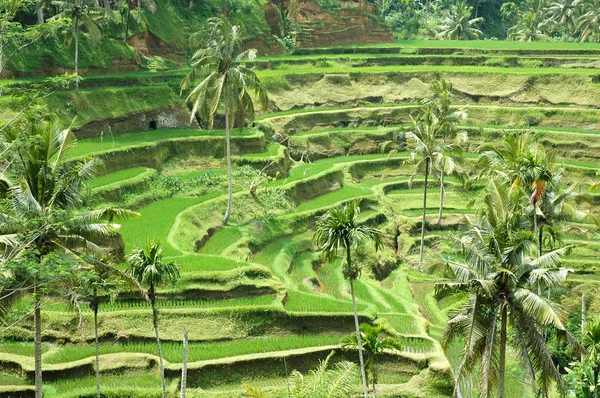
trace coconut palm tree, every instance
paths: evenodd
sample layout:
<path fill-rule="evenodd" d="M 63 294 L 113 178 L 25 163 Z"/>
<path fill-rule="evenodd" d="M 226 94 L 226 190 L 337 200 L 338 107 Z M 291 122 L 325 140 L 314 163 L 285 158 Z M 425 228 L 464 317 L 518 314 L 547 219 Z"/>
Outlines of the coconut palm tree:
<path fill-rule="evenodd" d="M 55 18 L 68 18 L 71 22 L 71 27 L 66 37 L 65 45 L 69 45 L 74 38 L 75 44 L 75 53 L 74 57 L 75 63 L 75 74 L 78 75 L 79 69 L 79 33 L 82 28 L 86 30 L 93 42 L 100 40 L 102 33 L 99 27 L 92 17 L 92 13 L 96 10 L 89 6 L 85 0 L 68 0 L 64 1 L 53 1 L 52 3 L 59 8 L 60 12 Z M 79 78 L 76 81 L 76 93 L 79 89 Z"/>
<path fill-rule="evenodd" d="M 412 131 L 404 133 L 407 147 L 409 151 L 409 157 L 407 162 L 415 164 L 413 173 L 408 181 L 411 186 L 415 175 L 422 172 L 424 174 L 423 205 L 419 261 L 419 266 L 423 264 L 424 241 L 426 226 L 427 198 L 427 193 L 430 173 L 434 163 L 440 156 L 451 151 L 451 146 L 445 144 L 441 137 L 442 131 L 445 127 L 445 121 L 434 112 L 432 106 L 426 104 L 421 107 L 420 112 L 416 118 L 411 117 L 412 125 Z"/>
<path fill-rule="evenodd" d="M 475 28 L 475 25 L 484 21 L 483 17 L 471 18 L 473 7 L 469 6 L 465 1 L 461 1 L 450 5 L 444 20 L 439 28 L 439 31 L 436 36 L 441 39 L 452 40 L 467 40 L 478 39 L 482 33 L 479 29 Z"/>
<path fill-rule="evenodd" d="M 532 11 L 534 10 L 529 10 L 523 13 L 520 13 L 517 24 L 507 30 L 508 36 L 510 40 L 532 42 L 532 41 L 545 40 L 547 39 L 548 21 L 543 15 L 543 13 Z"/>
<path fill-rule="evenodd" d="M 139 248 L 134 250 L 127 258 L 128 265 L 127 272 L 133 276 L 143 286 L 147 286 L 147 294 L 152 307 L 153 325 L 157 344 L 162 384 L 162 397 L 166 398 L 166 393 L 165 374 L 158 325 L 158 310 L 156 306 L 156 288 L 162 284 L 175 282 L 179 277 L 179 267 L 175 262 L 167 263 L 162 261 L 163 253 L 163 249 L 160 242 L 148 240 L 144 249 Z"/>
<path fill-rule="evenodd" d="M 438 172 L 440 184 L 440 197 L 439 210 L 437 222 L 438 227 L 441 226 L 445 190 L 444 179 L 445 175 L 450 175 L 464 172 L 461 149 L 468 139 L 468 135 L 466 131 L 457 131 L 457 123 L 464 122 L 469 118 L 467 112 L 464 107 L 453 110 L 451 94 L 453 89 L 452 83 L 449 82 L 442 78 L 433 82 L 432 87 L 434 94 L 432 99 L 425 99 L 424 104 L 430 106 L 432 110 L 438 117 L 441 121 L 441 125 L 440 131 L 441 139 L 444 144 L 441 148 L 443 152 L 438 152 L 432 164 Z"/>
<path fill-rule="evenodd" d="M 596 42 L 600 41 L 600 0 L 576 0 L 576 5 L 581 5 L 582 13 L 577 22 L 577 30 L 581 35 L 581 42 L 585 41 L 590 37 L 594 37 L 594 41 Z"/>
<path fill-rule="evenodd" d="M 569 36 L 573 35 L 576 30 L 576 23 L 579 17 L 579 8 L 576 0 L 560 0 L 552 3 L 547 9 L 547 15 L 554 24 L 560 27 L 564 27 Z"/>
<path fill-rule="evenodd" d="M 227 150 L 228 204 L 224 219 L 224 224 L 228 222 L 232 209 L 232 188 L 231 145 L 230 134 L 237 120 L 241 132 L 246 121 L 253 121 L 255 116 L 254 100 L 262 107 L 266 108 L 268 101 L 267 94 L 256 74 L 245 66 L 244 62 L 253 60 L 256 55 L 256 50 L 250 50 L 242 51 L 242 38 L 240 26 L 232 25 L 224 18 L 210 18 L 207 23 L 205 30 L 192 35 L 191 42 L 195 47 L 199 48 L 192 56 L 192 70 L 182 82 L 182 89 L 188 89 L 192 87 L 198 78 L 202 79 L 193 89 L 186 99 L 193 103 L 191 122 L 197 113 L 208 122 L 209 129 L 212 129 L 214 118 L 221 107 L 225 115 L 226 142 Z M 251 91 L 254 95 L 255 99 L 250 96 Z"/>
<path fill-rule="evenodd" d="M 363 349 L 366 354 L 365 364 L 367 375 L 371 377 L 373 392 L 373 396 L 377 398 L 376 389 L 376 385 L 378 381 L 378 377 L 376 369 L 376 362 L 378 357 L 386 352 L 395 350 L 402 351 L 402 346 L 399 341 L 391 337 L 379 338 L 383 331 L 383 326 L 372 326 L 364 322 L 360 326 L 360 335 Z M 341 348 L 347 350 L 356 350 L 358 347 L 356 334 L 352 334 L 341 341 Z"/>
<path fill-rule="evenodd" d="M 358 219 L 360 211 L 359 202 L 353 201 L 337 208 L 330 209 L 317 220 L 313 238 L 316 246 L 322 253 L 326 261 L 334 261 L 340 251 L 345 252 L 346 261 L 344 269 L 344 277 L 350 281 L 350 292 L 352 299 L 358 351 L 364 394 L 365 398 L 368 398 L 368 391 L 358 317 L 354 287 L 354 281 L 360 276 L 360 270 L 352 261 L 352 252 L 369 241 L 373 242 L 377 251 L 381 246 L 381 233 L 376 229 L 359 224 Z"/>
<path fill-rule="evenodd" d="M 598 398 L 600 394 L 598 391 L 600 370 L 600 320 L 597 320 L 589 324 L 583 337 L 583 344 L 587 351 L 584 361 L 590 364 L 593 376 L 594 398 Z"/>
<path fill-rule="evenodd" d="M 467 299 L 459 313 L 448 322 L 443 334 L 442 344 L 445 348 L 458 337 L 464 339 L 465 349 L 461 363 L 455 375 L 457 383 L 466 374 L 473 372 L 479 364 L 481 370 L 480 387 L 481 397 L 491 397 L 495 389 L 499 398 L 505 398 L 506 353 L 507 345 L 511 343 L 519 356 L 534 390 L 546 395 L 553 381 L 563 391 L 561 376 L 553 362 L 540 329 L 549 328 L 566 337 L 573 346 L 580 348 L 566 329 L 562 312 L 556 303 L 536 293 L 535 288 L 541 284 L 551 287 L 558 287 L 565 281 L 570 270 L 560 268 L 561 259 L 570 251 L 572 247 L 563 247 L 538 256 L 534 235 L 529 228 L 530 223 L 527 214 L 528 201 L 522 191 L 505 186 L 500 182 L 492 181 L 488 187 L 483 206 L 476 222 L 467 217 L 468 230 L 459 240 L 463 255 L 461 260 L 437 258 L 429 263 L 428 270 L 445 269 L 452 271 L 455 281 L 437 284 L 436 289 L 439 295 L 467 294 Z"/>
<path fill-rule="evenodd" d="M 0 137 L 0 146 L 3 156 L 0 160 L 0 218 L 0 273 L 7 279 L 12 281 L 2 298 L 9 300 L 2 306 L 5 310 L 20 293 L 33 291 L 34 300 L 34 329 L 36 398 L 42 398 L 41 327 L 41 317 L 40 304 L 43 292 L 38 288 L 45 275 L 52 270 L 48 267 L 57 266 L 65 260 L 75 263 L 75 272 L 87 272 L 89 267 L 112 268 L 91 256 L 104 256 L 107 252 L 95 242 L 105 241 L 118 233 L 119 225 L 112 223 L 115 217 L 132 217 L 135 213 L 120 209 L 110 208 L 81 212 L 75 211 L 83 202 L 86 183 L 92 180 L 100 163 L 92 159 L 77 161 L 67 160 L 75 138 L 70 129 L 63 129 L 57 122 L 34 124 L 24 131 L 2 130 Z M 23 258 L 28 265 L 34 264 L 33 270 L 16 269 L 11 272 L 5 265 L 20 262 Z M 57 283 L 61 283 L 65 280 L 59 277 Z"/>
<path fill-rule="evenodd" d="M 81 310 L 81 303 L 87 302 L 93 315 L 94 333 L 95 356 L 96 397 L 101 398 L 99 351 L 98 314 L 100 306 L 104 298 L 108 297 L 111 301 L 115 300 L 121 288 L 124 281 L 121 277 L 120 273 L 116 272 L 116 268 L 104 267 L 102 268 L 94 267 L 87 272 L 83 273 L 73 280 L 69 290 L 70 300 L 71 306 L 75 307 L 80 314 Z M 104 264 L 110 264 L 110 261 L 105 261 Z"/>

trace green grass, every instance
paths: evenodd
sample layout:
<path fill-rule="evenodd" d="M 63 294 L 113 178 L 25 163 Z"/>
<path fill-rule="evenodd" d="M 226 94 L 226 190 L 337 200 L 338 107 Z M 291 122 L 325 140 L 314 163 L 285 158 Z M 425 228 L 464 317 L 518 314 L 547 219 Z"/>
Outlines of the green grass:
<path fill-rule="evenodd" d="M 180 272 L 182 273 L 204 271 L 226 271 L 238 268 L 247 264 L 244 262 L 220 256 L 193 254 L 187 255 L 165 258 L 165 261 L 172 261 L 177 263 L 180 267 Z"/>
<path fill-rule="evenodd" d="M 352 302 L 339 300 L 325 295 L 307 293 L 295 290 L 288 290 L 288 300 L 284 303 L 284 308 L 289 311 L 296 312 L 322 312 L 345 313 L 353 313 Z M 359 312 L 366 307 L 363 305 L 359 305 Z"/>
<path fill-rule="evenodd" d="M 290 350 L 294 349 L 338 344 L 341 336 L 331 335 L 297 335 L 293 336 L 270 336 L 222 342 L 208 342 L 204 343 L 190 342 L 188 360 L 192 362 L 259 353 Z M 48 363 L 66 363 L 94 356 L 95 352 L 94 345 L 67 345 L 46 355 L 43 359 Z M 100 354 L 125 353 L 143 353 L 156 355 L 156 345 L 152 343 L 130 343 L 128 344 L 101 344 L 99 348 Z M 163 353 L 165 360 L 173 363 L 182 362 L 182 344 L 166 342 L 162 344 Z"/>
<path fill-rule="evenodd" d="M 78 140 L 77 143 L 70 152 L 70 157 L 78 157 L 88 155 L 101 153 L 119 149 L 134 147 L 159 141 L 163 141 L 173 139 L 194 137 L 201 136 L 225 136 L 225 130 L 217 130 L 209 131 L 197 129 L 159 129 L 141 132 L 112 135 L 105 134 L 104 136 Z M 255 133 L 251 130 L 246 130 L 241 134 L 246 136 Z"/>
<path fill-rule="evenodd" d="M 318 209 L 331 206 L 339 202 L 351 199 L 356 197 L 369 195 L 373 192 L 369 189 L 352 185 L 348 185 L 337 190 L 321 196 L 312 200 L 304 202 L 297 206 L 296 211 L 300 212 Z"/>
<path fill-rule="evenodd" d="M 19 355 L 34 356 L 34 347 L 31 343 L 17 342 L 0 342 L 0 353 L 15 354 Z M 48 351 L 48 347 L 46 344 L 42 344 L 42 352 Z"/>
<path fill-rule="evenodd" d="M 192 308 L 232 308 L 252 306 L 267 306 L 273 304 L 276 296 L 264 295 L 262 296 L 251 296 L 237 299 L 215 300 L 185 300 L 187 301 L 158 300 L 157 303 L 158 308 L 167 309 Z M 144 301 L 116 301 L 113 303 L 107 303 L 100 306 L 100 312 L 107 312 L 127 310 L 137 310 L 144 309 L 151 310 L 150 304 Z M 65 306 L 62 310 L 66 310 Z M 87 312 L 86 308 L 83 312 Z M 56 310 L 61 309 L 57 307 Z"/>
<path fill-rule="evenodd" d="M 127 249 L 130 250 L 136 247 L 143 247 L 147 239 L 160 239 L 163 243 L 166 256 L 176 256 L 182 254 L 176 249 L 171 247 L 166 241 L 166 239 L 177 214 L 187 208 L 216 197 L 221 193 L 212 193 L 199 197 L 173 197 L 153 203 L 138 210 L 142 217 L 138 219 L 125 221 L 122 224 L 121 233 Z"/>
<path fill-rule="evenodd" d="M 238 228 L 228 226 L 217 231 L 200 250 L 200 254 L 210 254 L 217 255 L 221 254 L 226 248 L 234 243 L 242 237 L 242 235 Z"/>
<path fill-rule="evenodd" d="M 275 142 L 271 142 L 267 145 L 266 152 L 262 153 L 258 153 L 246 154 L 242 156 L 245 158 L 251 158 L 249 159 L 268 157 L 277 155 L 281 146 L 281 145 Z"/>
<path fill-rule="evenodd" d="M 92 189 L 119 182 L 126 180 L 131 179 L 143 173 L 147 170 L 145 167 L 137 167 L 135 168 L 127 169 L 112 173 L 100 176 L 93 180 L 89 185 Z"/>
<path fill-rule="evenodd" d="M 159 374 L 155 372 L 148 372 L 136 371 L 123 374 L 110 374 L 102 375 L 101 381 L 103 390 L 113 390 L 117 393 L 123 391 L 121 394 L 112 396 L 134 397 L 149 396 L 144 394 L 147 390 L 153 390 L 158 393 L 160 390 L 161 380 Z M 94 377 L 83 377 L 79 378 L 71 378 L 50 382 L 44 382 L 44 397 L 52 398 L 56 398 L 68 396 L 79 396 L 79 394 L 86 394 L 80 396 L 95 396 L 95 391 L 96 381 Z M 132 390 L 140 390 L 141 392 L 130 396 Z"/>

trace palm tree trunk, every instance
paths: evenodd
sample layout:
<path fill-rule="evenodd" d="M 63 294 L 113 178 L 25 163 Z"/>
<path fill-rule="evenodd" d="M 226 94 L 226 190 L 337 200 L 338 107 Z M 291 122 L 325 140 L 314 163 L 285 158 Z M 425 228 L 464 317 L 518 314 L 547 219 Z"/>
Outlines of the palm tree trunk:
<path fill-rule="evenodd" d="M 542 248 L 543 242 L 543 225 L 539 227 L 538 236 L 539 254 L 540 258 L 543 254 L 543 246 Z"/>
<path fill-rule="evenodd" d="M 78 93 L 79 89 L 79 76 L 78 69 L 79 71 L 78 64 L 79 45 L 78 28 L 78 16 L 75 20 L 75 64 L 76 84 L 76 93 Z"/>
<path fill-rule="evenodd" d="M 231 129 L 233 125 L 233 120 L 230 126 L 229 114 L 229 110 L 226 106 L 225 114 L 226 128 L 226 145 L 227 167 L 228 191 L 228 200 L 227 209 L 223 221 L 226 225 L 230 217 L 232 209 L 232 177 L 231 154 L 231 142 L 230 137 Z"/>
<path fill-rule="evenodd" d="M 536 207 L 537 207 L 536 203 L 533 203 L 533 229 L 534 237 L 537 232 L 537 211 Z"/>
<path fill-rule="evenodd" d="M 139 25 L 141 22 L 141 1 L 143 0 L 138 0 L 137 3 L 137 24 Z"/>
<path fill-rule="evenodd" d="M 356 302 L 354 288 L 354 279 L 350 277 L 350 287 L 353 306 L 354 317 L 356 333 L 357 341 L 357 345 L 359 356 L 359 363 L 361 372 L 362 382 L 363 386 L 364 398 L 368 398 L 368 390 L 366 374 L 364 361 L 363 354 L 363 350 L 360 333 L 360 327 L 359 322 Z M 347 238 L 345 241 L 347 261 L 347 267 L 351 268 L 352 265 L 351 260 L 351 247 L 350 242 Z"/>
<path fill-rule="evenodd" d="M 443 168 L 440 172 L 440 192 L 439 211 L 437 223 L 437 228 L 441 227 L 442 215 L 443 211 L 444 195 L 445 191 L 444 186 L 444 171 Z"/>
<path fill-rule="evenodd" d="M 41 319 L 40 300 L 37 285 L 37 279 L 34 286 L 34 301 L 35 299 L 34 308 L 34 350 L 35 372 L 35 398 L 43 398 L 42 385 L 42 363 L 41 330 Z"/>
<path fill-rule="evenodd" d="M 425 163 L 425 178 L 424 183 L 423 206 L 422 223 L 421 234 L 420 251 L 419 264 L 420 269 L 423 264 L 424 237 L 425 237 L 426 214 L 427 208 L 427 190 L 429 170 L 430 161 L 429 158 L 426 158 Z"/>
<path fill-rule="evenodd" d="M 162 398 L 166 398 L 166 392 L 165 373 L 163 361 L 162 350 L 159 336 L 158 323 L 158 313 L 155 302 L 154 288 L 151 285 L 149 294 L 152 308 L 153 324 L 158 351 L 160 372 L 161 376 L 162 388 Z"/>
<path fill-rule="evenodd" d="M 594 367 L 593 373 L 594 381 L 594 398 L 599 398 L 598 389 L 598 385 L 600 369 L 598 367 Z"/>
<path fill-rule="evenodd" d="M 375 357 L 372 358 L 373 362 L 372 371 L 371 370 L 372 375 L 372 379 L 373 395 L 374 398 L 377 398 L 376 388 L 377 378 L 375 366 Z"/>
<path fill-rule="evenodd" d="M 98 327 L 98 299 L 96 296 L 94 299 L 94 306 L 93 310 L 94 318 L 95 347 L 95 370 L 96 384 L 97 398 L 101 398 L 100 382 L 99 359 L 99 350 Z"/>
<path fill-rule="evenodd" d="M 507 308 L 506 303 L 503 303 L 501 311 L 501 325 L 500 348 L 499 369 L 498 392 L 498 398 L 505 398 L 505 384 L 506 362 L 506 355 L 507 333 Z"/>
<path fill-rule="evenodd" d="M 127 9 L 127 11 L 125 24 L 125 28 L 124 43 L 128 42 L 127 41 L 129 30 L 130 9 L 129 5 L 128 4 Z"/>
<path fill-rule="evenodd" d="M 581 302 L 581 310 L 582 314 L 581 325 L 581 336 L 585 335 L 586 322 L 587 318 L 586 309 L 586 297 L 585 293 L 582 293 Z M 585 356 L 585 352 L 581 352 L 581 361 L 583 361 Z"/>
<path fill-rule="evenodd" d="M 359 356 L 359 362 L 361 373 L 363 387 L 364 397 L 368 398 L 368 390 L 366 376 L 365 368 L 364 364 L 363 351 L 360 334 L 360 329 L 358 317 L 357 308 L 354 289 L 354 280 L 350 278 L 350 287 L 353 306 L 355 326 L 357 339 L 357 344 Z"/>
<path fill-rule="evenodd" d="M 43 6 L 44 0 L 38 0 L 36 6 L 37 24 L 44 24 L 44 13 Z"/>
<path fill-rule="evenodd" d="M 181 380 L 181 398 L 186 398 L 187 376 L 187 372 L 188 350 L 188 334 L 187 330 L 184 332 L 183 349 L 182 373 Z"/>

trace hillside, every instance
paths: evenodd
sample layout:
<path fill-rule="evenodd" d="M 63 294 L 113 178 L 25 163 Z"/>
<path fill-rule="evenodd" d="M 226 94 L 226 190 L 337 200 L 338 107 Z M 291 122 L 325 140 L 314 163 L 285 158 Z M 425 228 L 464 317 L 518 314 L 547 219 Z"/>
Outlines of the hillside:
<path fill-rule="evenodd" d="M 4 156 L 41 145 L 37 140 L 6 146 L 6 137 L 18 136 L 40 121 L 69 126 L 77 140 L 66 155 L 57 152 L 43 159 L 48 170 L 63 160 L 70 165 L 93 158 L 103 162 L 99 175 L 83 187 L 84 204 L 75 211 L 111 210 L 106 220 L 95 214 L 92 235 L 118 222 L 118 234 L 97 244 L 111 246 L 117 274 L 130 271 L 126 258 L 152 239 L 161 242 L 163 262 L 176 264 L 180 274 L 173 283 L 162 283 L 155 291 L 168 397 L 180 397 L 185 334 L 188 338 L 187 397 L 242 398 L 259 389 L 269 398 L 289 398 L 300 371 L 307 378 L 334 351 L 330 364 L 359 363 L 355 350 L 343 349 L 343 341 L 355 332 L 353 297 L 360 322 L 382 327 L 381 335 L 399 343 L 377 357 L 377 398 L 413 398 L 480 397 L 482 361 L 455 385 L 465 348 L 463 339 L 444 345 L 448 323 L 469 301 L 466 294 L 452 296 L 438 284 L 457 284 L 459 272 L 427 270 L 419 256 L 422 230 L 426 262 L 448 264 L 464 259 L 469 241 L 462 240 L 489 203 L 490 178 L 479 162 L 483 148 L 504 145 L 506 136 L 527 137 L 545 149 L 543 160 L 555 163 L 557 191 L 572 192 L 577 201 L 560 207 L 554 220 L 533 202 L 533 194 L 518 199 L 535 226 L 519 219 L 518 237 L 532 235 L 535 241 L 523 243 L 526 261 L 563 266 L 566 282 L 551 290 L 548 279 L 529 286 L 537 301 L 565 314 L 531 327 L 543 335 L 538 345 L 568 383 L 567 367 L 582 357 L 551 330 L 551 321 L 559 322 L 580 341 L 582 321 L 592 322 L 600 313 L 600 235 L 598 230 L 600 206 L 600 45 L 595 43 L 422 40 L 394 41 L 390 30 L 382 25 L 370 0 L 273 2 L 268 4 L 252 0 L 160 0 L 154 13 L 144 9 L 138 26 L 133 12 L 126 42 L 120 21 L 102 20 L 105 38 L 94 44 L 86 33 L 80 48 L 80 91 L 64 87 L 39 95 L 30 115 L 20 120 L 19 108 L 30 99 L 20 94 L 46 77 L 68 73 L 75 67 L 63 33 L 46 38 L 12 58 L 0 81 L 0 125 L 18 119 L 21 130 L 1 134 L 0 213 L 3 235 L 16 219 L 5 215 L 18 206 L 6 196 L 23 188 L 7 189 L 12 166 Z M 161 397 L 161 377 L 151 304 L 129 283 L 97 288 L 99 363 L 97 367 L 93 300 L 73 293 L 87 281 L 69 280 L 70 285 L 51 285 L 41 293 L 41 327 L 44 398 L 96 398 L 96 369 L 100 375 L 102 397 L 126 398 Z M 244 48 L 258 47 L 259 56 L 243 65 L 255 72 L 269 96 L 265 110 L 256 105 L 256 119 L 231 132 L 233 212 L 225 224 L 222 219 L 228 202 L 226 124 L 223 109 L 218 107 L 212 130 L 199 115 L 193 115 L 181 82 L 190 71 L 188 37 L 219 13 L 244 27 Z M 0 240 L 0 398 L 35 397 L 34 288 L 18 286 L 24 293 L 4 308 L 4 282 L 20 276 L 5 258 L 12 241 L 29 235 L 23 233 Z M 435 82 L 449 81 L 452 109 L 469 115 L 456 121 L 456 156 L 426 176 L 413 135 L 427 99 L 436 98 Z M 314 237 L 324 214 L 356 203 L 361 211 L 353 222 L 381 233 L 381 248 L 369 243 L 352 253 L 361 272 L 351 286 L 343 252 L 328 260 Z M 537 397 L 528 382 L 526 354 L 509 346 L 506 358 L 506 397 Z M 282 31 L 280 8 L 294 5 L 295 48 L 287 53 L 274 37 Z M 68 256 L 53 258 L 44 250 L 63 249 L 54 243 L 50 249 L 41 244 L 32 258 L 67 263 Z M 516 333 L 519 318 L 509 318 L 509 344 L 531 338 Z M 58 225 L 66 230 L 73 222 L 67 210 L 57 212 Z M 354 371 L 349 389 L 362 397 L 359 371 Z M 84 240 L 88 231 L 61 235 L 65 242 Z M 70 251 L 86 261 L 96 247 Z M 118 207 L 138 213 L 116 221 Z M 530 258 L 539 232 L 540 256 Z M 31 205 L 17 215 L 24 218 L 38 210 Z M 503 258 L 519 257 L 512 248 L 499 254 Z M 473 276 L 470 286 L 490 286 Z M 526 187 L 536 192 L 542 176 Z M 490 256 L 486 253 L 473 261 L 482 265 Z M 522 279 L 537 275 L 532 266 Z M 543 255 L 565 247 L 559 255 Z M 553 384 L 550 397 L 560 396 Z"/>
<path fill-rule="evenodd" d="M 72 156 L 94 155 L 104 160 L 106 171 L 90 188 L 89 207 L 105 204 L 135 208 L 143 217 L 123 224 L 122 235 L 127 253 L 150 237 L 162 239 L 168 259 L 181 264 L 182 279 L 159 290 L 160 321 L 170 391 L 177 390 L 183 332 L 188 330 L 191 344 L 188 375 L 191 396 L 241 396 L 244 381 L 275 391 L 285 391 L 285 377 L 292 368 L 306 372 L 338 346 L 340 338 L 352 331 L 351 303 L 339 262 L 324 264 L 311 240 L 313 222 L 326 209 L 361 198 L 361 221 L 386 231 L 386 248 L 379 254 L 365 253 L 363 276 L 355 285 L 361 320 L 380 324 L 403 344 L 403 352 L 387 355 L 380 364 L 379 396 L 443 397 L 452 394 L 451 369 L 456 366 L 456 351 L 442 351 L 438 340 L 454 301 L 436 301 L 432 291 L 436 277 L 417 271 L 418 231 L 423 179 L 408 183 L 412 171 L 404 151 L 391 158 L 379 145 L 406 126 L 407 116 L 430 91 L 430 83 L 441 76 L 454 84 L 457 104 L 467 104 L 471 122 L 467 158 L 474 158 L 482 144 L 499 140 L 503 131 L 530 130 L 538 141 L 555 150 L 568 171 L 569 181 L 592 178 L 597 174 L 600 121 L 600 48 L 583 45 L 562 46 L 497 44 L 487 47 L 405 42 L 392 45 L 303 50 L 296 55 L 261 57 L 253 63 L 270 94 L 270 110 L 233 139 L 235 207 L 231 222 L 223 228 L 220 219 L 225 203 L 223 130 L 207 131 L 189 124 L 187 108 L 177 89 L 185 71 L 145 72 L 87 77 L 79 94 L 65 90 L 47 99 L 48 106 L 67 122 L 77 115 L 75 127 L 79 141 Z M 105 396 L 153 396 L 158 384 L 149 307 L 129 294 L 122 294 L 117 301 L 100 306 L 101 371 Z M 43 309 L 45 391 L 48 397 L 84 397 L 92 390 L 93 351 L 90 312 L 84 310 L 84 330 L 79 330 L 76 316 L 59 301 Z M 475 211 L 466 204 L 482 187 L 465 190 L 458 180 L 448 176 L 444 217 L 440 226 L 435 224 L 440 193 L 437 180 L 430 183 L 426 244 L 431 251 L 454 253 L 450 237 L 463 223 L 462 214 Z M 563 238 L 579 245 L 566 263 L 576 270 L 563 299 L 566 308 L 576 309 L 578 291 L 588 292 L 590 313 L 599 309 L 596 247 L 600 240 L 583 224 Z M 25 322 L 5 332 L 0 355 L 3 384 L 28 385 L 33 373 L 31 347 L 32 332 Z M 253 195 L 246 189 L 262 169 L 275 179 L 264 179 Z M 22 387 L 1 387 L 13 398 Z"/>

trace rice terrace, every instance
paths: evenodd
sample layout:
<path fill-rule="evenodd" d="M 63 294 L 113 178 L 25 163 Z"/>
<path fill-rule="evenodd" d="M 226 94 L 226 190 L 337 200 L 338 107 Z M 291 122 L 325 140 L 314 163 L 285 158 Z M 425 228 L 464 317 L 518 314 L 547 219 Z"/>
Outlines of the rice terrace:
<path fill-rule="evenodd" d="M 598 398 L 600 394 L 600 1 L 594 0 L 63 0 L 0 0 L 0 398 L 72 398 L 211 397 L 282 398 L 403 397 L 408 398 L 547 397 Z"/>

